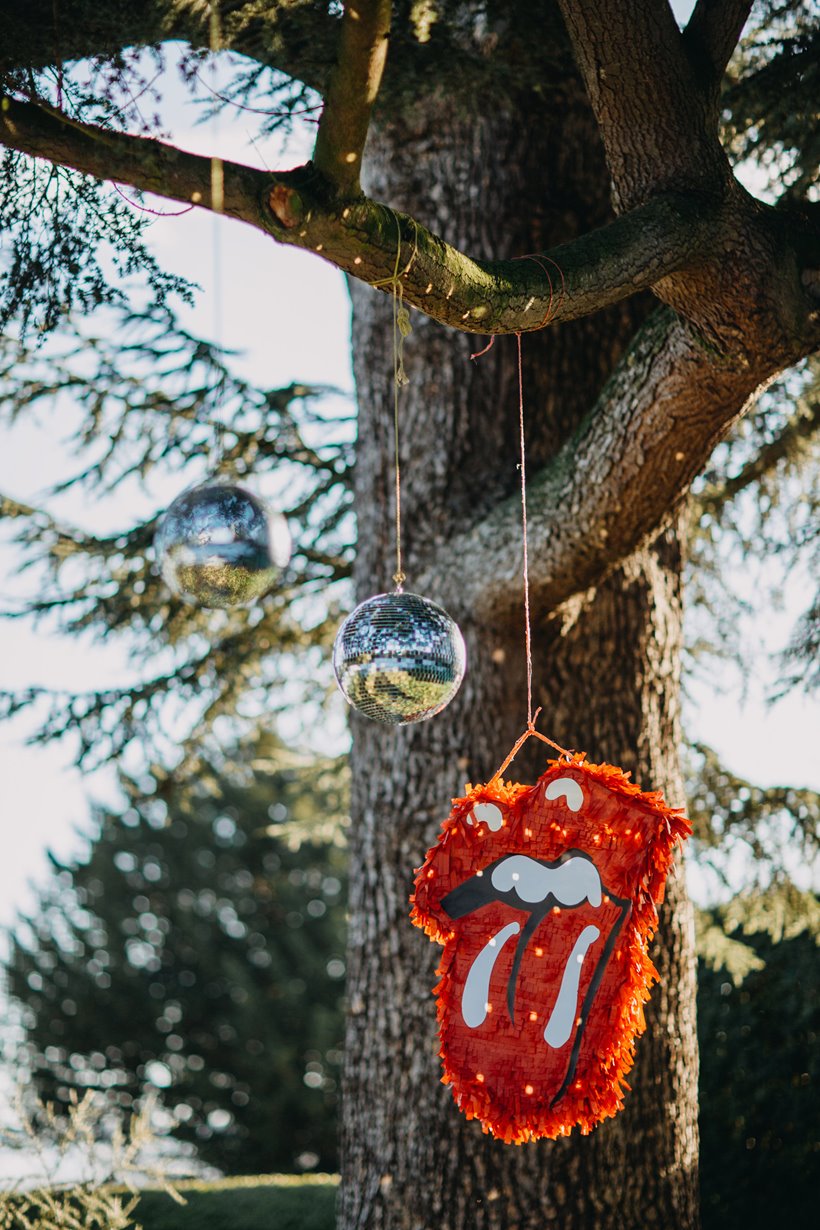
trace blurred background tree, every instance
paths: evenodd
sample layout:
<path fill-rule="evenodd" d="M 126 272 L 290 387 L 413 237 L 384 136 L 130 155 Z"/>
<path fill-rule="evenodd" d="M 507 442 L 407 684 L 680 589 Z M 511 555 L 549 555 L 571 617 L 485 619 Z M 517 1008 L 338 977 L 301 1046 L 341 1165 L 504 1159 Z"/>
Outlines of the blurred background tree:
<path fill-rule="evenodd" d="M 67 1113 L 74 1096 L 102 1089 L 125 1111 L 137 1108 L 148 1089 L 164 1089 L 178 1138 L 195 1144 L 200 1159 L 230 1174 L 337 1168 L 336 1090 L 343 1035 L 344 919 L 345 860 L 342 840 L 348 776 L 344 761 L 302 761 L 269 737 L 242 751 L 239 765 L 227 754 L 218 764 L 199 761 L 194 775 L 180 788 L 158 770 L 145 782 L 121 781 L 128 807 L 118 814 L 98 809 L 88 860 L 58 865 L 33 915 L 15 932 L 7 972 L 9 990 L 25 1007 L 26 1048 L 18 1059 L 30 1070 L 36 1095 Z"/>

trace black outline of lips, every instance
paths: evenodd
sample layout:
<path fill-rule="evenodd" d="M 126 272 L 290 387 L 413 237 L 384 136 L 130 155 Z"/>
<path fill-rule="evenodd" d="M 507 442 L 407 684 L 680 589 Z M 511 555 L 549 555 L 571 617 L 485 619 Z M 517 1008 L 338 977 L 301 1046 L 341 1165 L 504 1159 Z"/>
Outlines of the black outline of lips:
<path fill-rule="evenodd" d="M 492 886 L 492 870 L 511 857 L 522 855 L 548 869 L 553 869 L 573 858 L 580 857 L 591 863 L 599 877 L 602 893 L 620 907 L 620 916 L 614 923 L 597 963 L 581 1006 L 578 1025 L 564 1080 L 550 1104 L 552 1109 L 565 1094 L 573 1078 L 588 1017 L 619 933 L 632 908 L 632 899 L 618 897 L 603 882 L 593 858 L 584 851 L 573 848 L 551 861 L 533 858 L 524 851 L 509 851 L 460 884 L 441 899 L 440 908 L 455 922 L 495 901 L 499 901 L 516 910 L 530 913 L 530 917 L 519 935 L 508 984 L 507 1005 L 511 1024 L 515 1024 L 515 994 L 518 976 L 526 947 L 539 925 L 552 908 L 577 909 L 588 903 L 588 899 L 575 906 L 567 906 L 549 892 L 542 902 L 531 903 L 522 901 L 514 888 L 503 891 Z"/>

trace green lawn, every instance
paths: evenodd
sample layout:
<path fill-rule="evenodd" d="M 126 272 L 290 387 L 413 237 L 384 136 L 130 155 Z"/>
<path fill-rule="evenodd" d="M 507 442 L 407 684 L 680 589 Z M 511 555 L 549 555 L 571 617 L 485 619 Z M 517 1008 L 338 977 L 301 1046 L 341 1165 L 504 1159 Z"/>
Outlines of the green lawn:
<path fill-rule="evenodd" d="M 332 1175 L 284 1176 L 249 1176 L 210 1182 L 189 1182 L 178 1184 L 178 1190 L 188 1203 L 181 1207 L 164 1192 L 148 1189 L 142 1193 L 135 1217 L 144 1230 L 334 1230 L 337 1177 Z"/>

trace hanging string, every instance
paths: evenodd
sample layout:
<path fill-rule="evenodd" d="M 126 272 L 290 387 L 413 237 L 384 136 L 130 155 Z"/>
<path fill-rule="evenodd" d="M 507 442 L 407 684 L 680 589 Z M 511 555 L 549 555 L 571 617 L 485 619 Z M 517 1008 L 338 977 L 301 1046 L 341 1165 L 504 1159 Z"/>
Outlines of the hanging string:
<path fill-rule="evenodd" d="M 212 251 L 213 309 L 212 328 L 216 352 L 221 352 L 223 347 L 223 302 L 221 232 L 220 216 L 224 211 L 224 168 L 222 159 L 214 155 L 210 160 L 210 183 L 212 222 Z M 215 78 L 217 70 L 216 56 L 222 47 L 221 15 L 219 9 L 219 0 L 212 0 L 209 17 L 209 47 L 211 55 L 210 69 Z M 225 469 L 226 450 L 227 446 L 225 424 L 219 422 L 214 461 L 214 469 L 218 477 Z M 217 402 L 221 411 L 224 395 L 225 375 L 223 370 L 220 377 L 220 386 Z M 218 111 L 214 117 L 213 132 L 214 138 L 218 141 L 220 128 Z"/>
<path fill-rule="evenodd" d="M 522 516 L 523 542 L 523 571 L 525 626 L 525 645 L 527 680 L 527 719 L 528 729 L 533 724 L 532 701 L 532 658 L 528 555 L 528 533 L 526 491 L 526 460 L 524 414 L 523 377 L 522 348 L 521 332 L 516 333 L 517 345 L 519 404 L 519 434 Z"/>
<path fill-rule="evenodd" d="M 561 267 L 549 255 L 527 254 L 514 259 L 526 259 L 534 261 L 542 270 L 547 278 L 549 285 L 549 299 L 546 313 L 542 321 L 536 327 L 536 331 L 542 329 L 550 323 L 562 305 L 566 294 L 566 281 Z M 561 296 L 557 304 L 554 308 L 554 291 L 552 279 L 544 263 L 547 260 L 558 272 L 561 279 Z"/>
<path fill-rule="evenodd" d="M 403 592 L 403 584 L 406 579 L 406 575 L 403 570 L 402 553 L 401 518 L 401 487 L 399 441 L 399 407 L 398 384 L 394 382 L 394 429 L 395 451 L 394 463 L 395 467 L 395 522 L 396 544 L 396 570 L 392 577 L 397 594 Z"/>
<path fill-rule="evenodd" d="M 401 388 L 409 383 L 404 366 L 403 348 L 405 338 L 413 331 L 409 313 L 403 302 L 403 287 L 400 277 L 409 270 L 416 255 L 418 246 L 418 231 L 416 227 L 416 240 L 409 260 L 404 269 L 400 271 L 401 257 L 401 221 L 397 213 L 391 210 L 397 229 L 397 245 L 393 276 L 370 283 L 375 287 L 390 285 L 392 294 L 393 352 L 393 402 L 395 501 L 396 571 L 392 577 L 397 593 L 402 593 L 406 575 L 403 569 L 402 549 L 401 493 L 400 439 L 399 420 L 399 394 Z"/>
<path fill-rule="evenodd" d="M 399 277 L 399 269 L 401 253 L 401 229 L 398 217 L 396 219 L 398 234 L 396 260 L 392 284 L 393 352 L 394 377 L 393 382 L 394 406 L 394 442 L 396 569 L 393 578 L 397 593 L 401 593 L 406 576 L 403 570 L 402 555 L 401 495 L 400 437 L 399 430 L 399 399 L 401 387 L 408 382 L 403 362 L 403 343 L 409 329 L 409 315 L 403 305 L 402 297 L 403 293 Z"/>
<path fill-rule="evenodd" d="M 111 181 L 113 187 L 118 194 L 129 206 L 138 211 L 158 217 L 177 217 L 191 211 L 195 208 L 194 204 L 185 205 L 181 210 L 167 211 L 162 211 L 154 209 L 132 199 L 123 192 L 116 182 Z"/>
<path fill-rule="evenodd" d="M 550 256 L 533 254 L 512 258 L 518 260 L 529 259 L 538 264 L 547 278 L 549 285 L 549 298 L 546 312 L 542 321 L 532 330 L 527 330 L 527 332 L 540 330 L 549 324 L 562 305 L 566 294 L 566 281 L 561 267 Z M 547 261 L 557 270 L 561 280 L 561 296 L 556 307 L 553 309 L 554 294 L 553 281 L 543 261 Z M 492 335 L 488 343 L 483 349 L 470 354 L 470 359 L 475 360 L 487 354 L 494 344 L 496 335 Z"/>
<path fill-rule="evenodd" d="M 526 453 L 524 408 L 522 343 L 521 332 L 516 332 L 519 394 L 519 435 L 521 487 L 523 557 L 524 618 L 525 626 L 525 649 L 527 680 L 527 727 L 490 781 L 496 781 L 507 768 L 527 739 L 534 737 L 556 750 L 565 759 L 572 761 L 572 753 L 535 729 L 535 723 L 541 711 L 540 706 L 533 714 L 532 703 L 532 686 L 533 672 L 528 550 L 528 528 L 526 490 Z"/>

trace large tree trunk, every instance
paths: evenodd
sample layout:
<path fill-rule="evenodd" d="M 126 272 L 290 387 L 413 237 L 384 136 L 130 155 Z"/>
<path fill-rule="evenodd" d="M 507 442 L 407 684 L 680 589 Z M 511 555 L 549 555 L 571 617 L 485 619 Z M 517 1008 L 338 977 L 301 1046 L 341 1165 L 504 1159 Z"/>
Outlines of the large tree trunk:
<path fill-rule="evenodd" d="M 343 1108 L 341 1230 L 474 1230 L 559 1224 L 566 1230 L 656 1225 L 679 1230 L 697 1225 L 696 1043 L 691 919 L 681 875 L 670 884 L 655 958 L 664 979 L 653 999 L 625 1111 L 590 1136 L 518 1147 L 498 1143 L 460 1115 L 440 1078 L 433 988 L 438 951 L 407 921 L 413 874 L 464 782 L 488 779 L 526 722 L 523 620 L 490 626 L 450 604 L 468 642 L 468 674 L 456 702 L 431 722 L 397 731 L 354 718 L 348 1023 Z M 511 114 L 480 118 L 455 115 L 441 99 L 420 104 L 412 116 L 374 138 L 369 189 L 422 218 L 449 241 L 489 257 L 513 256 L 537 250 L 598 225 L 608 216 L 608 180 L 595 126 L 579 87 L 569 82 L 562 97 L 518 122 Z M 663 788 L 672 804 L 682 802 L 677 762 L 680 625 L 680 549 L 671 531 L 598 588 L 559 612 L 534 611 L 535 702 L 545 707 L 539 726 L 561 743 L 628 767 L 645 788 Z M 506 338 L 473 365 L 468 354 L 481 344 L 416 316 L 405 355 L 411 384 L 403 395 L 401 415 L 408 590 L 440 541 L 466 528 L 518 484 L 516 347 Z M 357 492 L 359 525 L 358 599 L 389 588 L 393 569 L 391 311 L 385 298 L 354 284 L 354 358 L 360 405 Z M 590 406 L 647 307 L 637 302 L 523 341 L 529 460 L 533 469 L 544 462 Z M 513 775 L 531 781 L 544 768 L 543 746 L 530 743 L 520 755 Z M 464 574 L 482 571 L 482 559 L 463 559 Z"/>

